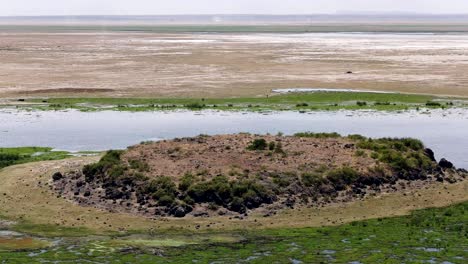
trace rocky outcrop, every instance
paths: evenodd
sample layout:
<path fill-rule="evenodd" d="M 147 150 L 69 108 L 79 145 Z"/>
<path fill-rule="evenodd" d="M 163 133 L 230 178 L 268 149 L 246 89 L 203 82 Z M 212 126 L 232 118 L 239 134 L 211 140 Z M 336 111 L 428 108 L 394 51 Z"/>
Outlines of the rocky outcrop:
<path fill-rule="evenodd" d="M 380 193 L 419 188 L 423 185 L 441 182 L 453 183 L 466 179 L 466 170 L 456 170 L 451 162 L 443 159 L 437 164 L 433 151 L 424 147 L 420 141 L 409 139 L 368 139 L 356 136 L 345 138 L 330 134 L 304 134 L 294 137 L 284 137 L 241 135 L 187 138 L 135 146 L 126 151 L 109 151 L 98 163 L 85 166 L 82 170 L 64 173 L 57 172 L 52 177 L 54 188 L 60 195 L 84 205 L 97 207 L 109 210 L 136 213 L 148 216 L 203 217 L 214 215 L 245 215 L 257 210 L 265 211 L 265 215 L 271 215 L 278 210 L 300 206 L 319 206 L 330 203 L 345 202 Z"/>

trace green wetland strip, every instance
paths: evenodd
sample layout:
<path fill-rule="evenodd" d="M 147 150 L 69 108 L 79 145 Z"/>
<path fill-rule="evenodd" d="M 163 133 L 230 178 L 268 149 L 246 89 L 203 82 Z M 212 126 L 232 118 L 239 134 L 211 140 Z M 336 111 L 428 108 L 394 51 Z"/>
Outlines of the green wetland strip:
<path fill-rule="evenodd" d="M 468 101 L 424 95 L 408 94 L 389 94 L 366 92 L 361 93 L 347 92 L 316 92 L 312 93 L 294 93 L 269 96 L 245 98 L 49 98 L 17 99 L 21 102 L 8 102 L 7 106 L 15 106 L 20 109 L 33 110 L 55 110 L 76 109 L 82 111 L 100 111 L 104 110 L 125 111 L 161 111 L 185 109 L 194 110 L 206 110 L 204 109 L 235 111 L 267 111 L 271 110 L 278 111 L 325 111 L 348 110 L 366 110 L 395 111 L 424 108 L 440 108 L 463 107 L 468 106 Z"/>
<path fill-rule="evenodd" d="M 8 166 L 37 161 L 54 160 L 64 159 L 72 156 L 70 153 L 65 151 L 53 151 L 52 148 L 44 147 L 21 147 L 19 148 L 0 148 L 0 169 Z"/>
<path fill-rule="evenodd" d="M 290 229 L 243 230 L 231 233 L 206 233 L 184 234 L 161 230 L 147 235 L 135 234 L 127 236 L 76 238 L 78 237 L 44 238 L 35 244 L 36 249 L 24 248 L 16 242 L 16 249 L 8 248 L 8 240 L 0 239 L 0 259 L 5 263 L 45 263 L 49 262 L 98 263 L 466 263 L 468 256 L 468 201 L 451 207 L 413 211 L 412 215 L 390 218 L 366 220 L 333 227 Z M 50 230 L 60 230 L 60 227 L 51 227 Z M 16 230 L 21 231 L 21 225 Z M 61 233 L 53 231 L 54 235 Z M 29 228 L 25 232 L 33 230 Z"/>
<path fill-rule="evenodd" d="M 65 159 L 73 156 L 90 155 L 95 155 L 100 152 L 88 151 L 82 151 L 74 153 L 69 152 L 65 151 L 56 151 L 49 147 L 18 147 L 16 148 L 0 148 L 0 169 L 10 166 L 32 162 L 44 161 Z"/>

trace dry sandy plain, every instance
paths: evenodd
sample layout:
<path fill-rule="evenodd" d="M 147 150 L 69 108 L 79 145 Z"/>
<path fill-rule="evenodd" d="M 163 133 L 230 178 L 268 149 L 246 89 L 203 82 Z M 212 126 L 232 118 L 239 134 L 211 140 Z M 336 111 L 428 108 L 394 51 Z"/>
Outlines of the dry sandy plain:
<path fill-rule="evenodd" d="M 255 33 L 248 34 L 152 33 L 91 33 L 40 33 L 0 32 L 0 97 L 57 96 L 120 96 L 171 97 L 214 97 L 266 95 L 276 88 L 307 87 L 364 89 L 461 96 L 468 96 L 468 34 L 376 34 L 364 33 L 354 34 L 332 33 L 297 34 L 277 34 Z M 345 74 L 350 70 L 354 74 Z"/>

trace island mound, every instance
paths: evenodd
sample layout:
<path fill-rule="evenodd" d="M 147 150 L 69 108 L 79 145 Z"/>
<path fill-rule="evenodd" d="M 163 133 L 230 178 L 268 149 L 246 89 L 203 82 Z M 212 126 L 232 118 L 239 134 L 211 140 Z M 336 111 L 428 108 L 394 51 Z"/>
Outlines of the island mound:
<path fill-rule="evenodd" d="M 93 206 L 111 211 L 133 213 L 147 216 L 204 217 L 223 215 L 239 218 L 254 213 L 270 216 L 285 208 L 320 206 L 332 203 L 348 202 L 381 193 L 420 188 L 426 184 L 454 183 L 465 179 L 468 174 L 466 170 L 456 168 L 447 160 L 436 161 L 432 150 L 425 148 L 421 141 L 408 138 L 396 139 L 392 138 L 372 139 L 357 135 L 343 137 L 335 133 L 300 133 L 293 136 L 243 134 L 211 136 L 201 135 L 197 137 L 142 143 L 122 151 L 111 150 L 104 155 L 99 162 L 85 166 L 80 170 L 54 173 L 51 187 L 61 196 L 85 206 Z"/>

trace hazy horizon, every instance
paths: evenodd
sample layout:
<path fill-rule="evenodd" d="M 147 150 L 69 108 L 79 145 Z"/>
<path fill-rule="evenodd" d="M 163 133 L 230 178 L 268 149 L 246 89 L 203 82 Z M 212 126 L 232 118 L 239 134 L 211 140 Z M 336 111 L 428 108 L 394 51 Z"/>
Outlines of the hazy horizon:
<path fill-rule="evenodd" d="M 286 15 L 332 14 L 369 13 L 379 14 L 384 13 L 424 14 L 443 15 L 468 13 L 468 1 L 462 0 L 445 0 L 442 5 L 440 0 L 415 0 L 411 1 L 401 0 L 377 0 L 373 1 L 363 0 L 291 0 L 286 3 L 281 0 L 219 0 L 215 2 L 208 0 L 198 0 L 195 5 L 192 0 L 174 0 L 170 1 L 148 0 L 75 0 L 64 1 L 54 0 L 43 0 L 39 1 L 23 0 L 10 1 L 0 0 L 1 7 L 0 16 L 76 16 L 99 15 L 188 15 L 244 14 Z"/>

